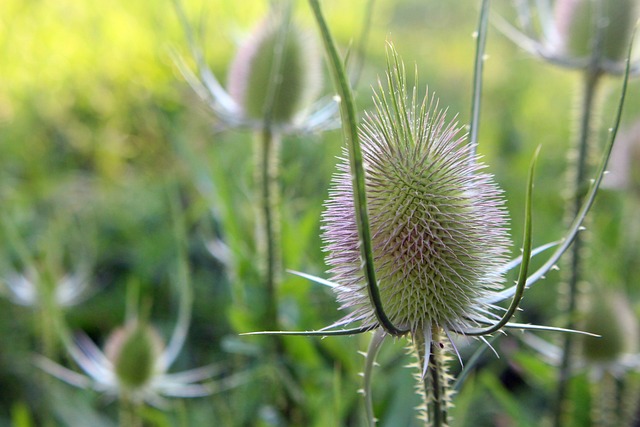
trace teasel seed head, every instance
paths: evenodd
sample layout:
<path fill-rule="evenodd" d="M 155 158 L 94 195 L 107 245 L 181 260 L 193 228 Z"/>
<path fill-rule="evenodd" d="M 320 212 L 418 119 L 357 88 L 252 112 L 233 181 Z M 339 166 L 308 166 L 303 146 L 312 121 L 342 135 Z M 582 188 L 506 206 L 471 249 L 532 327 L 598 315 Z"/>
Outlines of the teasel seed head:
<path fill-rule="evenodd" d="M 626 299 L 621 294 L 608 290 L 604 290 L 591 297 L 585 312 L 583 330 L 599 335 L 600 337 L 582 335 L 582 352 L 585 360 L 594 363 L 601 363 L 614 362 L 626 354 L 637 352 L 638 322 Z"/>
<path fill-rule="evenodd" d="M 309 107 L 321 89 L 321 56 L 315 39 L 292 22 L 286 13 L 280 10 L 272 10 L 245 43 L 240 48 L 231 66 L 228 78 L 228 89 L 231 96 L 238 103 L 246 120 L 262 122 L 268 114 L 271 122 L 276 125 L 292 125 Z"/>
<path fill-rule="evenodd" d="M 502 192 L 475 155 L 458 125 L 447 121 L 437 102 L 427 94 L 422 102 L 418 102 L 416 87 L 409 95 L 405 86 L 404 69 L 393 50 L 393 58 L 389 62 L 386 91 L 382 86 L 374 93 L 375 113 L 367 114 L 360 130 L 374 262 L 382 302 L 388 318 L 398 327 L 421 333 L 435 326 L 458 331 L 473 323 L 467 319 L 485 316 L 487 307 L 477 300 L 500 287 L 503 280 L 500 266 L 505 263 L 509 248 L 508 223 Z M 323 215 L 323 239 L 333 281 L 339 284 L 335 289 L 343 308 L 354 309 L 341 323 L 358 320 L 374 328 L 377 324 L 361 268 L 360 244 L 354 206 L 351 176 L 348 160 L 343 158 L 334 177 Z"/>
<path fill-rule="evenodd" d="M 155 329 L 143 322 L 133 321 L 127 325 L 115 330 L 110 336 L 105 345 L 105 354 L 114 366 L 114 371 L 121 386 L 132 391 L 142 389 L 156 374 L 157 363 L 163 347 L 162 340 Z"/>
<path fill-rule="evenodd" d="M 638 0 L 558 0 L 556 4 L 555 11 L 556 25 L 559 38 L 559 49 L 561 53 L 571 57 L 578 58 L 590 57 L 594 52 L 594 48 L 599 44 L 600 59 L 611 61 L 620 61 L 625 58 L 635 23 L 639 17 L 640 9 Z"/>

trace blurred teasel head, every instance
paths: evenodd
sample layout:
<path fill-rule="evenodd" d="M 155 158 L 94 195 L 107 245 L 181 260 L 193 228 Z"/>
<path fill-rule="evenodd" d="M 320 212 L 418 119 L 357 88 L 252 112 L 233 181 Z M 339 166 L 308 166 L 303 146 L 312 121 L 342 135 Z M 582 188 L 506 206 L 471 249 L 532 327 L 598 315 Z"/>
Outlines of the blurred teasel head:
<path fill-rule="evenodd" d="M 336 127 L 337 100 L 327 98 L 318 99 L 322 86 L 322 54 L 314 33 L 308 31 L 293 20 L 293 1 L 271 2 L 270 9 L 264 18 L 253 30 L 246 40 L 240 45 L 229 69 L 226 89 L 205 62 L 203 51 L 195 43 L 195 36 L 179 2 L 176 3 L 178 13 L 187 34 L 196 69 L 192 70 L 187 62 L 178 55 L 175 59 L 180 71 L 199 97 L 209 106 L 216 117 L 225 126 L 236 128 L 263 129 L 266 125 L 284 132 L 312 132 Z"/>
<path fill-rule="evenodd" d="M 157 372 L 159 366 L 158 362 L 164 346 L 161 337 L 152 327 L 144 322 L 133 321 L 126 325 L 117 329 L 110 335 L 105 345 L 105 354 L 108 360 L 112 363 L 117 380 L 123 390 L 127 390 L 133 393 L 144 388 Z"/>
<path fill-rule="evenodd" d="M 228 78 L 228 91 L 240 108 L 245 120 L 260 123 L 268 120 L 275 125 L 292 125 L 307 112 L 321 89 L 321 57 L 316 41 L 311 34 L 304 31 L 291 20 L 289 10 L 275 9 L 259 24 L 245 43 L 241 45 L 231 66 Z"/>
<path fill-rule="evenodd" d="M 596 334 L 601 337 L 582 336 L 582 355 L 585 361 L 594 364 L 616 364 L 628 355 L 636 352 L 638 343 L 638 322 L 626 298 L 618 292 L 604 289 L 592 295 L 584 312 L 583 329 Z"/>
<path fill-rule="evenodd" d="M 635 24 L 638 18 L 638 0 L 558 0 L 555 6 L 555 19 L 558 36 L 558 54 L 563 54 L 575 58 L 587 58 L 593 55 L 598 55 L 598 60 L 613 62 L 622 61 L 625 57 Z"/>
<path fill-rule="evenodd" d="M 502 285 L 502 270 L 510 245 L 507 216 L 502 192 L 480 162 L 456 122 L 449 122 L 435 99 L 427 94 L 420 101 L 417 87 L 407 92 L 404 69 L 393 50 L 385 89 L 381 83 L 374 95 L 375 113 L 367 114 L 360 130 L 374 262 L 382 303 L 390 321 L 400 329 L 429 334 L 433 327 L 460 332 L 476 323 L 471 319 L 484 318 L 489 307 L 480 301 Z M 354 309 L 341 323 L 360 321 L 375 328 L 376 319 L 361 268 L 361 257 L 350 170 L 348 160 L 343 159 L 332 185 L 323 218 L 323 238 L 333 280 L 340 285 L 334 288 L 343 307 Z"/>
<path fill-rule="evenodd" d="M 515 28 L 499 17 L 496 21 L 497 25 L 522 48 L 553 63 L 567 68 L 582 69 L 592 68 L 599 72 L 615 74 L 624 74 L 624 63 L 634 32 L 634 27 L 640 16 L 640 2 L 635 0 L 545 0 L 537 2 L 516 2 L 520 29 Z M 635 73 L 637 66 L 631 70 Z M 534 22 L 536 17 L 540 22 Z"/>

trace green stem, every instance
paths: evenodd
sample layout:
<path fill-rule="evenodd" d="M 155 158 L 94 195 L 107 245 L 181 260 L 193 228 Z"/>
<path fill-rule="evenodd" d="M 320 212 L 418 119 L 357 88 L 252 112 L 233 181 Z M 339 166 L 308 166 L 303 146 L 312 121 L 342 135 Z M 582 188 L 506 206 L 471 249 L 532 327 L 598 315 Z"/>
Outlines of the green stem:
<path fill-rule="evenodd" d="M 490 7 L 490 0 L 483 0 L 481 10 L 476 37 L 476 54 L 474 62 L 474 72 L 471 115 L 469 134 L 472 155 L 470 157 L 471 161 L 475 161 L 475 155 L 477 150 L 480 116 L 480 108 L 482 93 L 482 79 L 485 59 L 484 55 L 488 30 L 488 19 Z"/>
<path fill-rule="evenodd" d="M 580 210 L 588 183 L 588 173 L 591 150 L 591 136 L 595 115 L 597 89 L 601 74 L 596 68 L 586 70 L 582 93 L 583 98 L 581 105 L 578 133 L 575 150 L 577 155 L 572 166 L 573 174 L 571 183 L 574 193 L 568 203 L 568 216 L 573 219 Z M 576 314 L 582 276 L 582 268 L 584 253 L 584 233 L 578 233 L 569 252 L 568 263 L 569 263 L 565 306 L 562 310 L 568 317 L 567 329 L 576 329 Z M 573 334 L 564 334 L 562 343 L 563 353 L 558 376 L 558 384 L 555 402 L 554 426 L 561 427 L 563 423 L 569 381 L 572 369 L 572 356 L 574 351 L 575 338 Z"/>
<path fill-rule="evenodd" d="M 367 0 L 363 14 L 364 17 L 363 24 L 359 37 L 357 46 L 355 50 L 356 52 L 356 57 L 354 63 L 352 77 L 351 79 L 353 87 L 357 87 L 358 83 L 360 80 L 364 66 L 366 55 L 367 45 L 371 28 L 371 23 L 373 15 L 374 5 L 375 0 Z"/>
<path fill-rule="evenodd" d="M 442 402 L 443 396 L 443 383 L 441 385 L 439 371 L 441 367 L 435 363 L 429 366 L 428 374 L 431 378 L 432 391 L 431 402 L 431 407 L 430 411 L 432 415 L 432 423 L 433 427 L 439 427 L 447 425 L 447 413 L 445 407 Z"/>
<path fill-rule="evenodd" d="M 418 371 L 416 375 L 418 392 L 423 398 L 424 403 L 422 407 L 426 427 L 445 427 L 449 425 L 448 414 L 451 402 L 450 377 L 447 371 L 448 349 L 447 338 L 440 327 L 433 325 L 431 334 L 430 355 L 425 355 L 425 333 L 417 333 L 413 335 L 413 342 L 418 362 Z M 427 371 L 423 377 L 423 368 L 426 356 L 429 358 Z"/>
<path fill-rule="evenodd" d="M 261 132 L 257 134 L 256 143 L 256 169 L 255 178 L 258 196 L 257 235 L 258 257 L 261 263 L 265 293 L 264 328 L 268 330 L 278 330 L 278 309 L 277 286 L 281 273 L 279 210 L 279 190 L 278 186 L 279 174 L 279 163 L 280 135 L 268 126 L 264 126 Z"/>
<path fill-rule="evenodd" d="M 609 372 L 603 372 L 601 378 L 591 384 L 592 389 L 591 416 L 592 425 L 595 427 L 614 427 L 632 424 L 621 424 L 620 409 L 618 400 L 621 396 L 618 393 L 618 385 L 615 377 Z"/>
<path fill-rule="evenodd" d="M 281 238 L 280 225 L 279 158 L 281 139 L 279 133 L 265 123 L 261 132 L 256 134 L 256 161 L 255 175 L 258 206 L 257 210 L 256 239 L 264 295 L 261 327 L 271 331 L 279 330 L 279 318 L 278 286 L 280 282 L 282 270 L 282 263 L 280 251 Z M 273 366 L 279 367 L 276 380 L 270 383 L 273 388 L 266 394 L 274 395 L 278 405 L 287 419 L 291 422 L 301 416 L 298 412 L 299 402 L 296 401 L 302 393 L 296 392 L 297 387 L 294 373 L 284 363 L 286 359 L 284 343 L 282 336 L 274 336 L 275 340 L 270 341 L 267 356 Z"/>
<path fill-rule="evenodd" d="M 373 259 L 373 249 L 368 214 L 363 159 L 360 145 L 354 97 L 344 66 L 325 20 L 318 0 L 308 0 L 317 23 L 329 62 L 331 73 L 340 98 L 340 109 L 343 133 L 348 150 L 351 169 L 355 211 L 363 263 L 363 271 L 370 299 L 375 311 L 376 319 L 389 335 L 397 336 L 406 334 L 409 330 L 404 330 L 397 327 L 391 322 L 384 311 L 377 282 Z"/>
<path fill-rule="evenodd" d="M 139 410 L 138 405 L 133 402 L 126 396 L 121 396 L 119 403 L 119 427 L 143 427 L 142 419 L 139 414 Z"/>
<path fill-rule="evenodd" d="M 620 401 L 620 406 L 619 410 L 620 414 L 620 425 L 627 426 L 633 425 L 637 420 L 637 414 L 639 409 L 640 385 L 638 376 L 634 373 L 625 375 L 620 381 L 623 383 L 620 386 L 619 395 L 621 396 Z"/>
<path fill-rule="evenodd" d="M 363 390 L 365 401 L 365 408 L 369 427 L 375 427 L 376 421 L 373 407 L 372 386 L 372 379 L 375 362 L 377 355 L 386 337 L 386 334 L 383 329 L 378 328 L 374 333 L 367 352 L 366 357 L 365 369 L 363 375 L 364 379 Z"/>
<path fill-rule="evenodd" d="M 52 360 L 57 360 L 56 349 L 56 337 L 50 304 L 42 300 L 42 304 L 35 311 L 38 323 L 38 331 L 41 335 L 42 354 L 46 357 Z M 47 400 L 42 408 L 43 416 L 41 420 L 43 427 L 50 427 L 54 426 L 52 406 L 51 401 Z M 39 374 L 38 379 L 41 383 L 41 390 L 51 390 L 52 377 L 42 370 Z"/>

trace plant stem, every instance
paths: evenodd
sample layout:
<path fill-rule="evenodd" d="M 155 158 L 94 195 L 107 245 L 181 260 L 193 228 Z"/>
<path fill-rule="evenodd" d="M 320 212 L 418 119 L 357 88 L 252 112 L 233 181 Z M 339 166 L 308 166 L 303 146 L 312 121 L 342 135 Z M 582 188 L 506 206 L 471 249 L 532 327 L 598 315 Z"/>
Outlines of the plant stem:
<path fill-rule="evenodd" d="M 425 355 L 425 335 L 421 333 L 413 334 L 413 342 L 418 364 L 418 371 L 415 375 L 419 394 L 422 396 L 424 403 L 421 408 L 426 427 L 448 427 L 448 412 L 451 401 L 451 392 L 449 388 L 449 381 L 450 377 L 447 371 L 447 339 L 439 326 L 432 326 L 432 339 L 429 345 L 430 355 Z M 426 372 L 423 376 L 423 369 L 425 362 L 429 364 Z"/>
<path fill-rule="evenodd" d="M 269 330 L 278 330 L 278 310 L 277 287 L 281 272 L 279 209 L 279 195 L 278 180 L 280 140 L 280 135 L 269 126 L 264 126 L 261 132 L 257 133 L 256 144 L 256 163 L 255 180 L 258 193 L 257 238 L 258 259 L 260 260 L 265 292 L 264 329 Z"/>
<path fill-rule="evenodd" d="M 446 339 L 439 328 L 434 327 L 431 349 L 432 356 L 429 362 L 429 374 L 431 382 L 431 396 L 430 401 L 431 405 L 432 423 L 433 427 L 444 427 L 449 425 L 448 420 L 448 411 L 450 403 L 449 378 L 446 365 L 447 357 L 445 352 L 446 348 Z"/>
<path fill-rule="evenodd" d="M 366 358 L 365 369 L 363 373 L 364 382 L 363 387 L 363 394 L 365 398 L 365 407 L 368 425 L 370 427 L 375 427 L 376 421 L 373 408 L 372 387 L 372 383 L 373 369 L 375 365 L 375 360 L 380 349 L 386 337 L 386 333 L 383 329 L 379 328 L 375 330 L 375 331 L 366 354 Z"/>
<path fill-rule="evenodd" d="M 570 219 L 574 218 L 580 210 L 588 184 L 587 177 L 591 152 L 591 134 L 596 113 L 596 96 L 601 74 L 596 68 L 590 68 L 585 71 L 583 86 L 578 132 L 575 149 L 577 155 L 570 167 L 573 174 L 570 178 L 573 191 L 568 203 L 568 215 Z M 569 253 L 568 262 L 569 266 L 566 293 L 565 305 L 562 310 L 568 317 L 567 329 L 576 329 L 576 314 L 579 296 L 581 292 L 582 269 L 584 254 L 584 232 L 577 234 Z M 572 369 L 572 359 L 575 340 L 574 334 L 564 334 L 562 345 L 563 350 L 561 363 L 558 374 L 558 384 L 555 402 L 554 426 L 562 427 L 568 389 L 568 384 Z"/>
<path fill-rule="evenodd" d="M 279 158 L 281 136 L 266 122 L 262 130 L 256 134 L 255 161 L 255 181 L 258 201 L 256 221 L 256 241 L 260 271 L 264 294 L 262 316 L 260 327 L 272 331 L 280 330 L 279 321 L 278 287 L 282 271 L 282 263 L 280 250 L 281 238 L 280 225 Z M 300 404 L 296 400 L 300 395 L 297 391 L 297 378 L 287 365 L 283 337 L 275 336 L 266 350 L 269 363 L 279 367 L 276 380 L 270 384 L 274 387 L 267 394 L 272 393 L 284 416 L 292 423 L 301 416 L 297 408 Z"/>
<path fill-rule="evenodd" d="M 126 396 L 121 396 L 119 403 L 119 427 L 142 427 L 143 424 L 138 411 L 138 405 L 133 402 Z"/>
<path fill-rule="evenodd" d="M 308 0 L 315 17 L 329 63 L 329 67 L 336 90 L 340 98 L 340 112 L 344 139 L 348 149 L 352 181 L 355 211 L 363 265 L 362 270 L 367 283 L 367 290 L 378 321 L 387 333 L 394 336 L 404 335 L 409 332 L 394 325 L 385 313 L 381 300 L 373 260 L 373 247 L 368 212 L 365 182 L 365 173 L 358 129 L 358 120 L 356 115 L 355 98 L 342 61 L 330 31 L 325 20 L 318 0 Z"/>
<path fill-rule="evenodd" d="M 592 425 L 596 427 L 612 427 L 632 424 L 621 424 L 619 400 L 621 396 L 618 393 L 618 385 L 615 377 L 609 372 L 603 372 L 602 377 L 595 381 L 591 385 L 592 389 L 591 416 Z"/>
<path fill-rule="evenodd" d="M 56 325 L 62 313 L 55 300 L 55 288 L 56 284 L 51 280 L 49 274 L 35 275 L 36 284 L 41 300 L 35 311 L 37 318 L 39 332 L 41 335 L 42 354 L 46 357 L 52 360 L 57 360 L 59 351 L 56 329 Z M 42 418 L 41 422 L 43 427 L 50 427 L 54 426 L 53 408 L 49 400 L 42 410 Z M 42 370 L 39 380 L 43 386 L 43 390 L 51 389 L 52 381 L 52 377 Z"/>
<path fill-rule="evenodd" d="M 469 128 L 469 139 L 471 146 L 471 154 L 469 157 L 471 161 L 475 161 L 475 156 L 477 151 L 480 117 L 480 107 L 482 95 L 482 81 L 484 65 L 485 60 L 484 55 L 488 30 L 488 19 L 490 7 L 490 0 L 483 0 L 481 10 L 476 37 L 476 54 L 474 62 L 474 73 L 472 99 L 471 118 Z"/>

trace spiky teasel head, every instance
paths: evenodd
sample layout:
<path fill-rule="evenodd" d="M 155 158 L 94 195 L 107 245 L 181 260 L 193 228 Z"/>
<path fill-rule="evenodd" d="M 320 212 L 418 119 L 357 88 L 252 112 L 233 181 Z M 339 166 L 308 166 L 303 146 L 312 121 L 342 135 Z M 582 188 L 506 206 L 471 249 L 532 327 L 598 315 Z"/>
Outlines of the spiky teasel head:
<path fill-rule="evenodd" d="M 507 229 L 507 216 L 501 191 L 475 155 L 458 125 L 448 121 L 435 100 L 427 94 L 420 101 L 415 86 L 409 94 L 405 82 L 404 68 L 395 52 L 390 50 L 386 90 L 381 83 L 374 95 L 375 112 L 366 116 L 360 131 L 375 269 L 384 310 L 393 324 L 412 333 L 430 331 L 433 326 L 459 331 L 470 325 L 469 318 L 483 317 L 487 307 L 478 301 L 501 285 L 501 266 L 505 263 L 510 241 Z M 323 216 L 323 238 L 334 283 L 341 285 L 334 288 L 343 307 L 354 309 L 342 322 L 359 321 L 374 328 L 377 323 L 361 268 L 361 258 L 349 162 L 344 158 L 334 179 Z"/>
<path fill-rule="evenodd" d="M 609 61 L 620 61 L 625 58 L 632 33 L 640 12 L 639 2 L 635 0 L 560 0 L 556 2 L 555 11 L 556 28 L 557 28 L 560 53 L 576 58 L 589 57 L 597 51 L 600 58 Z"/>
<path fill-rule="evenodd" d="M 290 125 L 306 111 L 321 89 L 321 56 L 314 38 L 291 22 L 287 12 L 278 9 L 272 11 L 256 29 L 247 42 L 241 46 L 231 66 L 228 79 L 229 93 L 241 108 L 246 120 L 260 122 L 268 116 L 272 123 L 278 125 Z"/>
<path fill-rule="evenodd" d="M 163 341 L 155 330 L 148 323 L 135 320 L 125 326 L 115 330 L 110 336 L 105 345 L 105 356 L 111 361 L 115 375 L 122 388 L 134 392 L 143 389 L 153 378 L 157 374 L 158 362 L 163 349 Z"/>

